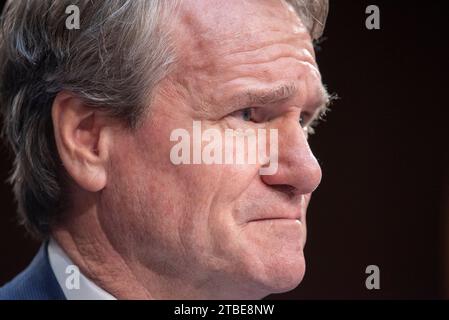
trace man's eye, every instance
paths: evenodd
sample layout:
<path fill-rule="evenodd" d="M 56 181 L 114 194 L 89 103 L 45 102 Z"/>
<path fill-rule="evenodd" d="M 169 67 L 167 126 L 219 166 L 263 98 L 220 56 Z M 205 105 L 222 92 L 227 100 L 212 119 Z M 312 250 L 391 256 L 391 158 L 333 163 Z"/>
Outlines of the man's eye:
<path fill-rule="evenodd" d="M 299 119 L 299 123 L 302 128 L 304 128 L 306 123 L 303 116 L 301 115 Z"/>
<path fill-rule="evenodd" d="M 254 113 L 253 108 L 246 108 L 244 109 L 239 110 L 235 112 L 234 111 L 234 116 L 238 117 L 244 120 L 245 121 L 254 121 Z"/>
<path fill-rule="evenodd" d="M 315 133 L 313 125 L 314 126 L 316 122 L 316 120 L 310 121 L 309 119 L 311 118 L 306 114 L 302 114 L 299 119 L 299 123 L 301 127 L 307 135 L 310 135 Z"/>
<path fill-rule="evenodd" d="M 301 127 L 301 128 L 305 129 L 307 126 L 308 125 L 307 120 L 307 116 L 303 114 L 302 113 L 299 119 L 299 123 Z"/>

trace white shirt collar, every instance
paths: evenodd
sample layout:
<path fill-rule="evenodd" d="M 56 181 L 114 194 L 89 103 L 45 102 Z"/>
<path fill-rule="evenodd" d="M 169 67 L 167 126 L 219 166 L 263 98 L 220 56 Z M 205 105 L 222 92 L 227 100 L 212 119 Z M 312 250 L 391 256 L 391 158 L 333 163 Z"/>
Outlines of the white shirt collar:
<path fill-rule="evenodd" d="M 51 238 L 48 245 L 48 254 L 51 267 L 62 290 L 65 296 L 69 300 L 117 300 L 113 296 L 99 287 L 85 276 L 79 271 L 79 274 L 75 274 L 79 269 L 71 260 L 63 250 L 53 238 Z"/>

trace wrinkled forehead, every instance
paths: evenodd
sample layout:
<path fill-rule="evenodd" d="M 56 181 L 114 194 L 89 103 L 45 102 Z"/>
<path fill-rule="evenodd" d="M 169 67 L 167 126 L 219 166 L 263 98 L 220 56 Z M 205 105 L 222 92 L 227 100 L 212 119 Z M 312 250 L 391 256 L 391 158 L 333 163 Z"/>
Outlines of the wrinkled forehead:
<path fill-rule="evenodd" d="M 283 0 L 229 0 L 225 1 L 219 0 L 187 0 L 182 2 L 179 15 L 177 38 L 179 50 L 184 59 L 198 61 L 202 58 L 218 57 L 241 52 L 248 52 L 279 43 L 292 45 L 299 49 L 308 51 L 310 55 L 314 57 L 313 45 L 307 29 L 298 16 L 293 8 Z"/>

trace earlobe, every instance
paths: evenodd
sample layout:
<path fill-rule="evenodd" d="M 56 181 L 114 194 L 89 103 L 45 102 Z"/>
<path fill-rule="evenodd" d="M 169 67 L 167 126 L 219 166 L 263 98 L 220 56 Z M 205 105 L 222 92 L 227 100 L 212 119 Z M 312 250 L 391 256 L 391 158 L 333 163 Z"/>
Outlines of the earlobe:
<path fill-rule="evenodd" d="M 105 117 L 99 112 L 85 105 L 82 99 L 69 92 L 61 91 L 56 97 L 53 103 L 52 110 L 52 118 L 56 145 L 63 165 L 69 175 L 77 185 L 87 191 L 93 192 L 97 192 L 101 190 L 106 186 L 107 174 L 108 140 L 109 130 L 106 130 L 106 126 Z"/>

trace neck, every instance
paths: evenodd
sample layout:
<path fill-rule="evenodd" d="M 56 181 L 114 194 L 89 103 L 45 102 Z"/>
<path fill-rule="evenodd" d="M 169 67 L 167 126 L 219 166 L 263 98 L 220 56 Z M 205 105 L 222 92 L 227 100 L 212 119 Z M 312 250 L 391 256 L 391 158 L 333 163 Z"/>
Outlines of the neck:
<path fill-rule="evenodd" d="M 71 227 L 65 227 L 57 226 L 52 231 L 52 236 L 83 274 L 103 289 L 118 299 L 152 299 L 150 293 L 143 287 L 133 271 L 130 265 L 115 249 L 109 241 L 104 232 L 99 228 L 92 234 L 92 221 L 83 221 L 87 215 L 82 214 L 74 221 L 63 225 L 68 225 Z M 77 232 L 89 228 L 90 232 Z"/>

